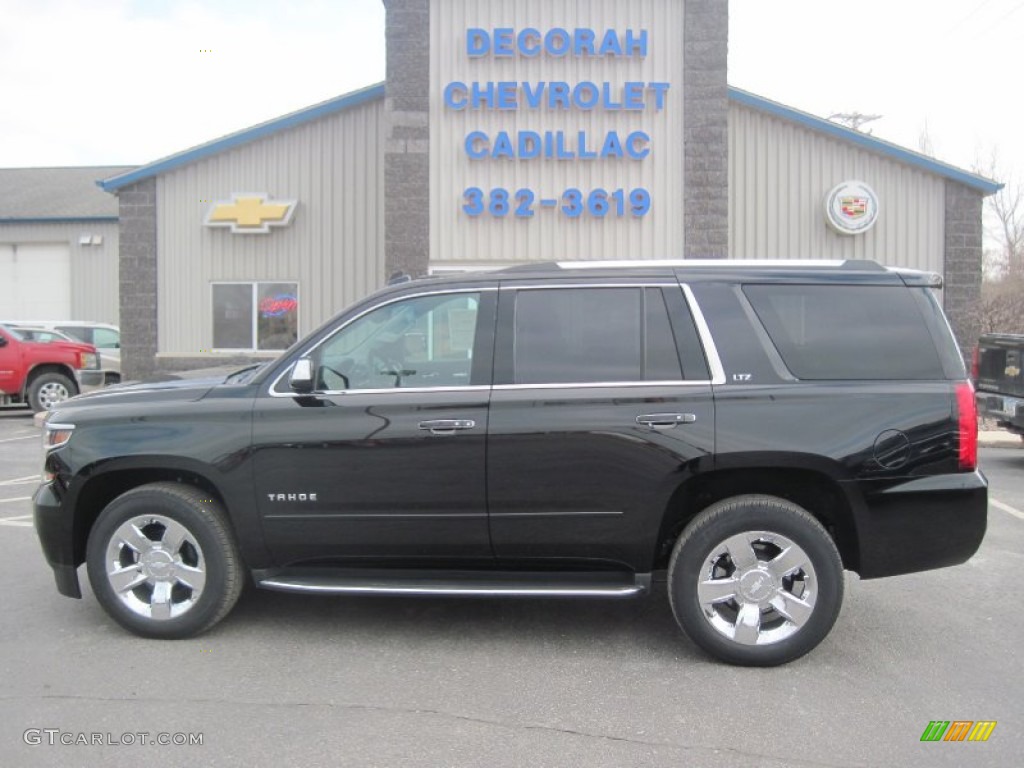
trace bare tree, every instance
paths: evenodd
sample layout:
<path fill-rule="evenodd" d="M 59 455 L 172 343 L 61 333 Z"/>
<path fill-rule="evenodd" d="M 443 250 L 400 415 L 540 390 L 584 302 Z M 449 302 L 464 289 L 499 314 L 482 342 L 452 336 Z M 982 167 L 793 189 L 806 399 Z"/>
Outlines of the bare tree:
<path fill-rule="evenodd" d="M 985 242 L 981 301 L 976 310 L 980 332 L 1024 333 L 1024 187 L 1010 175 L 1000 170 L 997 151 L 992 151 L 987 161 L 975 163 L 974 171 L 980 175 L 994 179 L 1004 179 L 1004 187 L 998 192 L 986 198 L 984 205 L 984 226 Z"/>
<path fill-rule="evenodd" d="M 829 116 L 828 119 L 841 124 L 856 131 L 861 132 L 861 125 L 880 119 L 883 115 L 865 114 L 856 111 L 845 113 L 835 113 Z M 871 134 L 870 129 L 863 133 Z"/>

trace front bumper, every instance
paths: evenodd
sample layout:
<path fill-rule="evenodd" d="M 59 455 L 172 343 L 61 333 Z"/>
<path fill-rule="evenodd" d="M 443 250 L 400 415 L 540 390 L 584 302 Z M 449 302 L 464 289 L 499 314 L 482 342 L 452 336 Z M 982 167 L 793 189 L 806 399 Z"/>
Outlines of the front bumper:
<path fill-rule="evenodd" d="M 102 388 L 105 383 L 105 372 L 101 369 L 79 369 L 75 371 L 76 380 L 80 392 L 90 392 Z"/>
<path fill-rule="evenodd" d="M 960 564 L 972 557 L 981 545 L 987 526 L 987 478 L 979 471 L 928 476 L 897 481 L 849 481 L 851 497 L 860 497 L 856 517 L 857 536 L 860 554 L 858 571 L 862 579 L 867 579 L 922 571 Z"/>
<path fill-rule="evenodd" d="M 82 596 L 77 574 L 73 542 L 73 520 L 63 509 L 60 500 L 54 492 L 52 484 L 40 485 L 33 497 L 34 524 L 46 559 L 53 570 L 57 587 L 60 594 L 70 597 L 78 598 Z"/>

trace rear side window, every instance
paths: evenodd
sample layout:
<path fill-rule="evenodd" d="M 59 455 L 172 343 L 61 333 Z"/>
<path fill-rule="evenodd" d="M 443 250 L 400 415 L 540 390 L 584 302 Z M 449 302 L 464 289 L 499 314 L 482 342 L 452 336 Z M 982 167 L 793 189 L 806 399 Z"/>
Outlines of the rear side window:
<path fill-rule="evenodd" d="M 517 291 L 513 329 L 513 356 L 514 384 L 537 384 L 660 381 L 680 381 L 682 377 L 676 346 L 661 291 L 638 288 L 596 288 L 525 290 Z"/>
<path fill-rule="evenodd" d="M 859 379 L 945 379 L 946 375 L 927 324 L 910 291 L 900 286 L 787 285 L 745 285 L 743 290 L 788 368 L 797 378 L 824 380 Z"/>

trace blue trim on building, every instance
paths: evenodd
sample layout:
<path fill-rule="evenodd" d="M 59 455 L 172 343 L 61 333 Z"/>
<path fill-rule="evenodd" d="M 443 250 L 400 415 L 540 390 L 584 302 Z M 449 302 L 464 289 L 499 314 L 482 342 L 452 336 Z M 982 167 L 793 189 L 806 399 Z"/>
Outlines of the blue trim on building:
<path fill-rule="evenodd" d="M 988 195 L 998 192 L 1004 185 L 911 151 L 869 135 L 845 127 L 832 122 L 761 97 L 729 85 L 727 94 L 732 101 L 799 124 L 810 129 L 857 145 L 869 150 L 957 182 Z"/>
<path fill-rule="evenodd" d="M 244 144 L 371 101 L 385 97 L 385 83 L 379 83 L 235 133 L 140 167 L 124 174 L 95 182 L 105 191 L 113 192 L 139 181 Z M 1004 185 L 871 136 L 756 95 L 729 85 L 727 94 L 732 101 L 798 124 L 812 130 L 862 147 L 869 150 L 962 184 L 987 195 L 1000 191 Z M 60 219 L 50 219 L 46 221 L 63 221 Z"/>
<path fill-rule="evenodd" d="M 384 98 L 385 85 L 380 83 L 338 97 L 235 133 L 140 167 L 127 173 L 95 182 L 105 191 L 113 192 L 139 181 L 281 131 L 295 127 L 364 103 Z"/>
<path fill-rule="evenodd" d="M 0 224 L 42 224 L 65 223 L 85 223 L 108 222 L 115 223 L 119 221 L 118 216 L 82 216 L 80 217 L 22 217 L 0 218 Z"/>

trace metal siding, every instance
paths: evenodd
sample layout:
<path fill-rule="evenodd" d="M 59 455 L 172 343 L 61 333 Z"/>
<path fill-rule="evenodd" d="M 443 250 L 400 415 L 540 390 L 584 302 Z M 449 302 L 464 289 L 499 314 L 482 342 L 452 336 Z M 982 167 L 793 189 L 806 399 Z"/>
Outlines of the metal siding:
<path fill-rule="evenodd" d="M 514 3 L 497 0 L 432 0 L 430 8 L 431 43 L 430 142 L 430 263 L 511 263 L 531 260 L 683 257 L 683 5 L 679 0 L 635 0 L 627 4 L 616 0 L 530 0 Z M 443 106 L 443 87 L 452 81 L 523 81 L 610 82 L 614 88 L 628 81 L 670 82 L 663 112 L 652 107 L 637 112 L 593 110 L 465 110 L 458 113 Z M 642 60 L 633 57 L 613 58 L 493 58 L 468 59 L 465 49 L 465 31 L 469 28 L 534 27 L 542 32 L 553 27 L 594 29 L 599 36 L 605 29 L 648 31 L 648 56 Z M 462 149 L 466 133 L 482 129 L 492 137 L 497 131 L 564 130 L 570 136 L 583 129 L 598 143 L 609 130 L 617 130 L 621 138 L 639 128 L 651 135 L 650 154 L 642 160 L 469 160 Z M 560 211 L 562 191 L 574 187 L 586 192 L 597 188 L 629 190 L 645 186 L 652 196 L 652 209 L 642 218 L 622 217 L 568 219 Z M 473 186 L 483 188 L 532 189 L 539 198 L 560 198 L 556 209 L 542 209 L 535 201 L 533 218 L 494 218 L 486 213 L 473 220 L 461 210 L 463 189 Z"/>
<path fill-rule="evenodd" d="M 212 347 L 212 282 L 265 281 L 297 282 L 299 294 L 299 335 L 304 335 L 345 306 L 383 285 L 383 167 L 381 156 L 383 102 L 378 100 L 204 159 L 158 177 L 158 349 L 160 355 L 195 355 Z M 269 234 L 234 234 L 226 228 L 208 228 L 202 223 L 212 201 L 224 200 L 239 192 L 264 192 L 276 199 L 298 199 L 298 207 L 288 228 L 272 228 Z"/>
<path fill-rule="evenodd" d="M 729 252 L 731 258 L 830 258 L 873 259 L 883 264 L 942 272 L 944 263 L 944 180 L 940 177 L 734 102 L 729 109 Z M 854 178 L 868 183 L 879 197 L 879 216 L 872 230 L 855 236 L 839 235 L 827 225 L 824 212 L 825 196 L 837 183 Z"/>
<path fill-rule="evenodd" d="M 71 317 L 62 319 L 88 320 L 119 324 L 118 275 L 119 241 L 117 221 L 84 221 L 54 223 L 0 223 L 0 243 L 66 243 L 69 247 L 70 269 Z M 97 246 L 83 246 L 78 242 L 83 235 L 102 236 L 102 244 Z"/>

